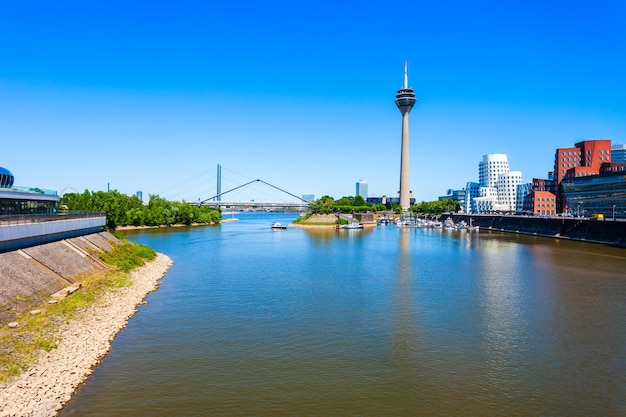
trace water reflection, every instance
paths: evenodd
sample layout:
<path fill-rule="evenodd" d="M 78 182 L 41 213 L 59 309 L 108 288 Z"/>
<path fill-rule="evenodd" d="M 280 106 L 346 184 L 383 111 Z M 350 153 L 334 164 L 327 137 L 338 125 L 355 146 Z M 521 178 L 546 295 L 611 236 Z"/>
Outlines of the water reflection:
<path fill-rule="evenodd" d="M 523 247 L 504 244 L 495 240 L 481 242 L 480 251 L 477 257 L 476 274 L 479 280 L 480 294 L 480 324 L 481 334 L 480 355 L 484 358 L 485 366 L 483 377 L 489 390 L 499 391 L 514 401 L 521 391 L 514 387 L 524 381 L 524 362 L 519 360 L 525 356 L 528 343 L 527 317 L 525 311 L 526 288 L 524 279 L 528 272 L 525 262 L 528 258 Z"/>
<path fill-rule="evenodd" d="M 356 239 L 367 235 L 373 232 L 374 228 L 369 226 L 362 229 L 352 229 L 338 230 L 333 227 L 310 227 L 302 228 L 307 235 L 313 239 L 318 240 L 351 239 Z"/>
<path fill-rule="evenodd" d="M 613 251 L 605 247 L 492 233 L 380 227 L 355 233 L 330 229 L 290 229 L 277 233 L 269 229 L 271 221 L 289 222 L 288 216 L 268 215 L 242 215 L 239 222 L 173 233 L 138 233 L 132 238 L 171 255 L 176 264 L 116 341 L 112 350 L 62 415 L 187 416 L 292 416 L 297 415 L 422 416 L 557 416 L 624 415 L 625 382 L 626 251 Z"/>

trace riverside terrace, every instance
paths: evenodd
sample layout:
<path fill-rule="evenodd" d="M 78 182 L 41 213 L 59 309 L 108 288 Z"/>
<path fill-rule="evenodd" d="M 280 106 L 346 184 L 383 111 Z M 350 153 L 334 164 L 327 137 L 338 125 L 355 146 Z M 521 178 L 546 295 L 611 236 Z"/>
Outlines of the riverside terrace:
<path fill-rule="evenodd" d="M 83 213 L 61 214 L 31 215 L 0 215 L 0 252 L 4 252 L 84 235 L 102 231 L 106 223 L 106 214 L 101 212 L 87 212 Z"/>

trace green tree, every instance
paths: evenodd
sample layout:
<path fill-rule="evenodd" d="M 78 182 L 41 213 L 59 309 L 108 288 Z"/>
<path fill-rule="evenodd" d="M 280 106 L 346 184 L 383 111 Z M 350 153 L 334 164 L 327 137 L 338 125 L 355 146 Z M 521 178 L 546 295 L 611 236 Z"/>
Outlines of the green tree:
<path fill-rule="evenodd" d="M 358 195 L 354 197 L 353 204 L 355 206 L 366 206 L 367 204 L 365 200 L 362 196 Z"/>
<path fill-rule="evenodd" d="M 107 217 L 106 224 L 109 229 L 114 229 L 118 226 L 130 225 L 137 226 L 146 225 L 150 226 L 179 224 L 206 223 L 219 223 L 221 216 L 219 210 L 208 207 L 193 206 L 187 203 L 172 202 L 155 195 L 150 195 L 148 204 L 144 205 L 136 195 L 128 196 L 115 191 L 102 191 L 90 192 L 86 190 L 81 194 L 76 193 L 64 195 L 59 204 L 69 212 L 84 211 L 100 211 L 105 212 Z"/>
<path fill-rule="evenodd" d="M 315 214 L 328 214 L 334 211 L 334 206 L 335 202 L 332 197 L 326 195 L 317 200 L 313 201 L 310 205 L 311 212 Z"/>

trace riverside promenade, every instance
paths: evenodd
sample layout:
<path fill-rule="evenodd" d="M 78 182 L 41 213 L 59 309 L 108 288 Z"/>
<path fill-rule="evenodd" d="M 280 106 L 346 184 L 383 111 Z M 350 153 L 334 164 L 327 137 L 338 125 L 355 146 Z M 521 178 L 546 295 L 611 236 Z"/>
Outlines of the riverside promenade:
<path fill-rule="evenodd" d="M 524 234 L 604 244 L 619 247 L 626 248 L 626 221 L 615 221 L 611 219 L 597 220 L 586 218 L 559 217 L 549 218 L 501 215 L 490 215 L 444 214 L 442 218 L 450 217 L 455 222 L 464 221 L 469 224 L 478 225 L 480 229 Z"/>

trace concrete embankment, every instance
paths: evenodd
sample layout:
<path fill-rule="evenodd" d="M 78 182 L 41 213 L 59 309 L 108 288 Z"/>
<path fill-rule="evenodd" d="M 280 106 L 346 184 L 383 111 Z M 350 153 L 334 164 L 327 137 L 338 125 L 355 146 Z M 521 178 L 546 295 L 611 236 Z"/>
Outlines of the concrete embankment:
<path fill-rule="evenodd" d="M 456 215 L 448 215 L 456 222 L 464 221 L 469 224 L 478 225 L 482 229 L 525 234 L 555 238 L 566 239 L 605 244 L 618 247 L 626 247 L 626 222 L 607 220 L 594 220 L 583 218 L 545 218 L 516 216 L 474 215 Z M 448 216 L 444 215 L 444 219 Z"/>
<path fill-rule="evenodd" d="M 160 253 L 153 261 L 132 272 L 131 277 L 132 285 L 118 289 L 106 294 L 87 310 L 81 311 L 71 321 L 62 323 L 54 330 L 58 338 L 57 347 L 48 352 L 42 351 L 39 359 L 15 380 L 0 385 L 0 417 L 54 417 L 72 395 L 77 387 L 90 374 L 92 369 L 107 352 L 114 337 L 122 329 L 144 299 L 146 295 L 156 289 L 160 280 L 172 264 L 170 258 Z M 9 316 L 19 316 L 18 312 L 31 307 L 34 302 L 39 305 L 59 289 L 71 287 L 70 283 L 78 283 L 83 275 L 108 267 L 92 257 L 85 248 L 112 246 L 117 240 L 111 235 L 104 232 L 85 236 L 74 242 L 61 241 L 24 249 L 23 253 L 9 252 L 0 254 L 0 285 L 5 313 L 10 312 Z M 12 331 L 2 322 L 5 331 Z M 28 303 L 16 301 L 28 298 Z"/>
<path fill-rule="evenodd" d="M 0 324 L 5 324 L 32 307 L 43 303 L 49 295 L 77 282 L 81 276 L 107 268 L 93 253 L 102 250 L 108 250 L 119 241 L 108 232 L 100 232 L 2 253 L 0 253 L 0 317 Z"/>

